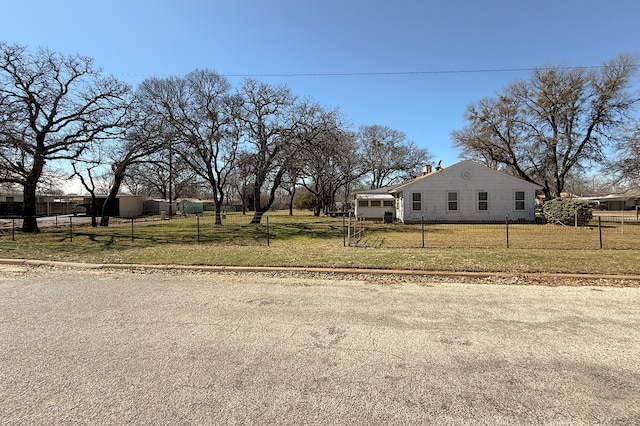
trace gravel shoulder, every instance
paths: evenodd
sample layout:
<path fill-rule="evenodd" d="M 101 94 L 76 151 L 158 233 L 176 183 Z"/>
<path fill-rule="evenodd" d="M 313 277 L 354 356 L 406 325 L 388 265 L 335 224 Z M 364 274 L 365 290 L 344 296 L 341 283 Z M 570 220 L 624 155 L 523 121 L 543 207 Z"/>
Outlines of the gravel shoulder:
<path fill-rule="evenodd" d="M 583 286 L 616 287 L 640 287 L 640 275 L 565 274 L 525 274 L 477 272 L 426 271 L 412 270 L 371 270 L 340 268 L 294 268 L 272 267 L 244 267 L 165 265 L 93 264 L 14 259 L 0 259 L 0 271 L 19 270 L 27 273 L 37 267 L 71 269 L 126 270 L 145 271 L 160 273 L 184 273 L 199 272 L 222 273 L 240 273 L 279 277 L 293 276 L 304 277 L 311 279 L 315 278 L 357 280 L 373 283 L 393 283 L 402 282 L 407 283 L 436 282 L 445 283 L 449 282 L 473 284 L 524 285 L 549 286 L 553 287 L 564 286 L 578 287 Z"/>

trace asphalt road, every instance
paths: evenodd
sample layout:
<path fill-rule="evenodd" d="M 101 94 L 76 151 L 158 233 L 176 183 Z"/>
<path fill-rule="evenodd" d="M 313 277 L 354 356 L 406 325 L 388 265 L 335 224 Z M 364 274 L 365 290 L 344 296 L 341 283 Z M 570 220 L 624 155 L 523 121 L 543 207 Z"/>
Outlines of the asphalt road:
<path fill-rule="evenodd" d="M 41 424 L 549 424 L 640 424 L 640 288 L 511 286 L 396 281 L 388 278 L 369 281 L 324 276 L 84 270 L 0 266 L 0 422 L 4 425 Z"/>

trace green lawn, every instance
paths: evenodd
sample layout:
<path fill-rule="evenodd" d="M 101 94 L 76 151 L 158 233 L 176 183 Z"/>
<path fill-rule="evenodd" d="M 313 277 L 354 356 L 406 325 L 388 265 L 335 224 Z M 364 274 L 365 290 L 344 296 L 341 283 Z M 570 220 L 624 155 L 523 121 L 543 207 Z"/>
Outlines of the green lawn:
<path fill-rule="evenodd" d="M 506 247 L 506 225 L 426 225 L 423 233 L 421 225 L 383 224 L 365 223 L 364 235 L 355 247 L 345 246 L 346 234 L 342 218 L 315 217 L 306 213 L 297 213 L 292 217 L 276 211 L 259 226 L 248 225 L 250 217 L 234 214 L 226 216 L 221 227 L 214 225 L 212 216 L 170 220 L 134 221 L 133 231 L 129 221 L 113 222 L 109 228 L 81 226 L 48 229 L 39 234 L 16 234 L 14 241 L 10 232 L 0 233 L 0 257 L 98 263 L 254 266 L 338 267 L 451 271 L 478 271 L 524 273 L 577 273 L 636 274 L 640 272 L 639 251 L 637 247 L 639 225 L 627 224 L 624 229 L 573 228 L 554 225 L 509 225 L 509 248 Z M 599 249 L 600 235 L 604 235 L 604 249 Z"/>

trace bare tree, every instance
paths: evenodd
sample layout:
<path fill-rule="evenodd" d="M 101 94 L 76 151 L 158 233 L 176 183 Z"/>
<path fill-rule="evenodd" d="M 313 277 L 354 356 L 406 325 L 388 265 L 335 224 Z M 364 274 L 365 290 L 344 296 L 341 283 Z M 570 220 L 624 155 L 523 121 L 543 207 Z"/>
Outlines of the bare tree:
<path fill-rule="evenodd" d="M 386 126 L 376 125 L 360 126 L 358 133 L 358 141 L 361 147 L 363 166 L 366 172 L 367 185 L 372 189 L 388 186 L 415 176 L 419 172 L 420 168 L 429 162 L 431 157 L 427 149 L 418 147 L 413 141 L 408 141 L 405 133 Z"/>
<path fill-rule="evenodd" d="M 127 169 L 124 184 L 131 193 L 174 200 L 183 197 L 198 197 L 204 193 L 208 193 L 206 183 L 200 182 L 195 174 L 179 155 L 170 160 L 170 153 L 167 148 L 144 157 L 144 161 L 134 163 Z M 171 192 L 169 186 L 173 187 Z"/>
<path fill-rule="evenodd" d="M 600 163 L 604 158 L 604 149 L 611 144 L 619 127 L 629 116 L 629 112 L 638 99 L 630 95 L 628 91 L 631 79 L 637 67 L 632 57 L 620 56 L 597 69 L 575 68 L 544 68 L 535 70 L 529 81 L 516 81 L 509 86 L 496 98 L 483 99 L 468 107 L 465 117 L 469 124 L 464 129 L 451 133 L 456 146 L 462 149 L 462 157 L 483 161 L 489 165 L 501 167 L 516 176 L 542 186 L 548 197 L 559 196 L 573 170 L 590 162 Z"/>
<path fill-rule="evenodd" d="M 42 49 L 35 53 L 28 52 L 25 47 L 0 43 L 0 161 L 5 169 L 0 179 L 21 184 L 24 189 L 24 211 L 23 230 L 27 232 L 39 232 L 36 217 L 36 188 L 41 179 L 46 163 L 52 161 L 67 161 L 80 155 L 92 141 L 110 137 L 119 130 L 128 102 L 129 87 L 111 77 L 104 77 L 93 66 L 92 59 L 82 56 L 68 56 Z"/>
<path fill-rule="evenodd" d="M 72 161 L 73 175 L 70 177 L 78 177 L 82 185 L 91 197 L 91 207 L 89 211 L 91 215 L 91 227 L 97 227 L 97 211 L 96 207 L 97 203 L 97 185 L 95 176 L 95 172 L 100 166 L 100 161 L 99 157 L 91 159 L 83 159 L 77 158 Z"/>
<path fill-rule="evenodd" d="M 625 187 L 640 186 L 640 120 L 635 120 L 630 125 L 626 126 L 623 135 L 616 145 L 614 158 L 606 165 L 606 169 L 615 176 L 615 183 L 620 184 Z"/>
<path fill-rule="evenodd" d="M 253 200 L 255 210 L 251 223 L 256 224 L 261 223 L 262 217 L 271 207 L 275 199 L 277 191 L 281 186 L 283 177 L 287 169 L 287 163 L 291 158 L 293 151 L 292 141 L 297 120 L 292 112 L 296 100 L 287 86 L 272 86 L 249 79 L 244 82 L 240 92 L 243 98 L 241 118 L 242 124 L 243 137 L 248 147 L 251 168 Z M 263 201 L 263 191 L 265 196 Z"/>
<path fill-rule="evenodd" d="M 252 155 L 245 151 L 239 151 L 236 165 L 229 177 L 228 183 L 229 187 L 228 194 L 233 194 L 237 195 L 241 205 L 243 216 L 247 211 L 249 209 L 254 210 L 253 204 L 249 199 L 253 200 L 252 191 L 250 191 L 251 183 L 253 180 L 252 172 L 253 168 L 252 163 Z M 229 202 L 231 195 L 227 199 Z"/>
<path fill-rule="evenodd" d="M 300 118 L 295 131 L 295 166 L 302 183 L 307 190 L 315 196 L 314 209 L 314 215 L 318 216 L 329 211 L 336 210 L 336 194 L 338 190 L 361 176 L 363 170 L 360 156 L 352 133 L 347 131 L 344 120 L 338 110 L 328 111 L 317 104 L 308 100 L 297 106 L 297 114 Z"/>
<path fill-rule="evenodd" d="M 292 162 L 287 168 L 282 180 L 281 187 L 284 192 L 286 192 L 288 199 L 288 207 L 289 215 L 293 217 L 294 202 L 300 179 L 301 175 L 301 169 Z"/>
<path fill-rule="evenodd" d="M 128 121 L 129 125 L 126 133 L 123 137 L 113 141 L 110 145 L 105 148 L 105 156 L 110 164 L 110 175 L 108 195 L 102 207 L 101 226 L 108 226 L 110 214 L 115 213 L 116 199 L 118 195 L 130 169 L 134 166 L 149 161 L 152 155 L 163 150 L 166 146 L 164 142 L 168 137 L 166 129 L 162 125 L 162 121 L 157 121 L 152 117 L 146 116 L 141 110 L 138 102 L 134 101 L 130 110 Z"/>
<path fill-rule="evenodd" d="M 151 111 L 162 117 L 172 128 L 176 139 L 180 144 L 179 154 L 198 176 L 210 184 L 216 213 L 216 224 L 221 224 L 221 212 L 228 177 L 234 167 L 239 143 L 239 134 L 237 130 L 235 118 L 239 113 L 239 97 L 230 95 L 230 84 L 227 79 L 209 69 L 190 72 L 185 78 L 155 79 L 145 80 L 138 89 Z"/>

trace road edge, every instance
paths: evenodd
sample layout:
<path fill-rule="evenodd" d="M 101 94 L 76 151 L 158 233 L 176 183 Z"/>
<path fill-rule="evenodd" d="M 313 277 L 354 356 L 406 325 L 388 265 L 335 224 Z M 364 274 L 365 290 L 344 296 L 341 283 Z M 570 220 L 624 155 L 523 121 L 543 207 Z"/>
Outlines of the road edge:
<path fill-rule="evenodd" d="M 165 265 L 143 264 L 110 264 L 106 263 L 96 264 L 75 262 L 22 259 L 0 259 L 0 265 L 27 266 L 36 267 L 40 266 L 61 267 L 79 269 L 97 269 L 138 270 L 142 269 L 153 270 L 195 271 L 212 272 L 263 273 L 267 272 L 274 273 L 282 272 L 335 274 L 342 275 L 398 275 L 411 276 L 454 277 L 480 279 L 485 278 L 503 278 L 516 277 L 554 279 L 574 279 L 594 281 L 603 280 L 615 280 L 636 281 L 640 282 L 640 275 L 583 274 L 555 273 L 510 273 L 506 272 L 462 271 L 412 270 L 382 269 L 309 267 L 266 267 L 210 265 Z"/>

